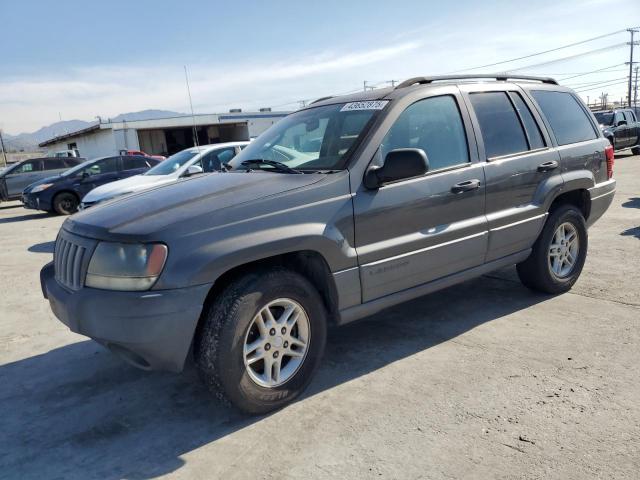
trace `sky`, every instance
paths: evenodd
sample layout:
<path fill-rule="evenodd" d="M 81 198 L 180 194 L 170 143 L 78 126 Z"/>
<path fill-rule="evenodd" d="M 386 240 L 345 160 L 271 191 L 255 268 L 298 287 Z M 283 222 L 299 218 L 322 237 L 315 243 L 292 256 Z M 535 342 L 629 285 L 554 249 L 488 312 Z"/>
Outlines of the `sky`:
<path fill-rule="evenodd" d="M 406 0 L 402 2 L 345 0 L 195 1 L 104 0 L 99 2 L 73 1 L 0 0 L 0 129 L 14 136 L 62 120 L 80 119 L 89 121 L 145 109 L 163 109 L 189 113 L 184 66 L 188 71 L 195 114 L 225 112 L 228 108 L 294 110 L 305 100 L 363 89 L 363 82 L 379 87 L 414 76 L 461 72 L 471 68 L 535 53 L 640 25 L 640 0 L 604 0 L 450 1 Z M 623 77 L 628 74 L 629 32 L 621 32 L 595 41 L 510 63 L 470 71 L 474 73 L 510 71 L 521 74 L 550 75 L 561 79 L 597 70 L 603 71 L 564 80 L 592 102 L 604 90 L 612 100 L 627 95 Z M 617 85 L 602 87 L 590 83 L 608 80 Z M 588 55 L 579 55 L 596 48 L 601 51 Z M 636 58 L 640 61 L 640 47 L 636 47 Z M 573 57 L 557 63 L 552 60 Z"/>

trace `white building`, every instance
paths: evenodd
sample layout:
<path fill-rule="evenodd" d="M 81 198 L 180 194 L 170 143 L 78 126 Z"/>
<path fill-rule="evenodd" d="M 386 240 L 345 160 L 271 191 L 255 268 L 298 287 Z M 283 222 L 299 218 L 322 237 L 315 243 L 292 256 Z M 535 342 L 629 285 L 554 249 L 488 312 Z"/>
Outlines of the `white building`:
<path fill-rule="evenodd" d="M 231 141 L 248 140 L 259 135 L 289 112 L 272 112 L 263 108 L 260 112 L 243 112 L 235 110 L 222 114 L 202 114 L 193 116 L 182 116 L 144 120 L 98 123 L 77 131 L 55 137 L 38 144 L 50 154 L 63 150 L 78 150 L 81 157 L 89 159 L 103 156 L 116 155 L 123 150 L 140 150 L 150 154 L 163 155 L 167 156 L 194 145 L 194 122 L 199 145 Z"/>

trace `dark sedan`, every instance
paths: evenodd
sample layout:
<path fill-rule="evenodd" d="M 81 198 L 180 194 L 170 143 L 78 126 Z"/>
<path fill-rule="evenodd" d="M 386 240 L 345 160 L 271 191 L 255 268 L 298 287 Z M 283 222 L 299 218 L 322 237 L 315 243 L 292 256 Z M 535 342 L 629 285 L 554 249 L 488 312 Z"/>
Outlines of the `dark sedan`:
<path fill-rule="evenodd" d="M 30 185 L 23 191 L 22 200 L 25 208 L 55 212 L 62 215 L 68 215 L 76 212 L 83 197 L 94 188 L 107 183 L 143 173 L 160 161 L 153 158 L 137 156 L 113 156 L 94 159 L 83 163 L 59 175 L 43 179 Z"/>

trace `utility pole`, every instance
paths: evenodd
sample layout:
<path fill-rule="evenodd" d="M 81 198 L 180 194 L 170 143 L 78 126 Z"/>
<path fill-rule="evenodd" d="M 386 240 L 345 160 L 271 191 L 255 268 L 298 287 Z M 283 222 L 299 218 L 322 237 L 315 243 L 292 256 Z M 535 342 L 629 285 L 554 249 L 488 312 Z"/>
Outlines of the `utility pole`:
<path fill-rule="evenodd" d="M 638 73 L 639 67 L 636 66 L 635 69 L 635 73 L 634 92 L 634 102 L 633 100 L 634 107 L 637 107 L 638 84 Z"/>
<path fill-rule="evenodd" d="M 640 30 L 631 28 L 628 30 L 631 36 L 630 47 L 629 71 L 628 90 L 628 106 L 631 106 L 631 102 L 632 98 L 631 94 L 632 92 L 632 79 L 634 60 L 633 62 L 634 40 L 634 34 Z"/>
<path fill-rule="evenodd" d="M 396 83 L 400 82 L 397 80 L 390 80 L 386 82 L 392 86 L 390 87 L 395 87 Z"/>
<path fill-rule="evenodd" d="M 3 141 L 2 134 L 2 130 L 0 130 L 0 147 L 2 150 L 2 152 L 4 160 L 4 166 L 6 167 L 8 164 L 6 152 Z"/>
<path fill-rule="evenodd" d="M 302 108 L 306 107 L 307 103 L 307 100 L 300 100 L 299 102 L 300 108 Z"/>

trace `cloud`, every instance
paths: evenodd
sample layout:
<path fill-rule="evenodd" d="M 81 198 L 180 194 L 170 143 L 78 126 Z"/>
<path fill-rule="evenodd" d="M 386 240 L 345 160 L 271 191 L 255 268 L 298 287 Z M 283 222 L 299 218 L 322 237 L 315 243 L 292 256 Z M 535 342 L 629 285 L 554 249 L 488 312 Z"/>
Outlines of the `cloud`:
<path fill-rule="evenodd" d="M 98 115 L 113 116 L 119 113 L 150 108 L 170 109 L 184 111 L 187 103 L 183 65 L 160 66 L 154 65 L 144 67 L 116 65 L 76 68 L 66 73 L 48 77 L 39 75 L 34 79 L 17 77 L 0 80 L 0 119 L 4 119 L 5 125 L 0 125 L 11 133 L 35 129 L 58 120 L 60 114 L 65 119 L 76 118 L 91 119 Z M 327 52 L 302 55 L 292 59 L 260 63 L 248 62 L 215 65 L 201 64 L 189 66 L 190 84 L 195 106 L 201 111 L 206 108 L 237 106 L 237 102 L 255 105 L 259 102 L 264 106 L 272 105 L 274 99 L 282 99 L 287 95 L 290 103 L 303 94 L 310 95 L 309 87 L 320 90 L 334 85 L 322 76 L 338 73 L 338 77 L 353 74 L 354 69 L 387 61 L 407 54 L 419 48 L 421 44 L 414 41 L 400 43 L 389 46 L 345 53 Z"/>

